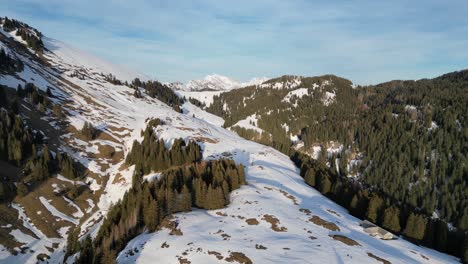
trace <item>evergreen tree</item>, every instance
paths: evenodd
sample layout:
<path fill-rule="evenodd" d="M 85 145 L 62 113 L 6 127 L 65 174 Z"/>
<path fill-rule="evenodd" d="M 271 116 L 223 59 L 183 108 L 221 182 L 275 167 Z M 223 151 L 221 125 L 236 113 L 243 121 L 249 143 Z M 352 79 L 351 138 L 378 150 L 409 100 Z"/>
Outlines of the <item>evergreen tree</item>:
<path fill-rule="evenodd" d="M 82 243 L 81 251 L 80 252 L 80 256 L 77 261 L 76 263 L 79 264 L 86 264 L 93 263 L 94 257 L 94 250 L 90 236 L 86 236 Z"/>
<path fill-rule="evenodd" d="M 422 240 L 424 237 L 426 225 L 426 219 L 421 215 L 413 213 L 411 213 L 407 221 L 406 226 L 403 233 L 407 236 L 414 239 L 418 240 Z"/>
<path fill-rule="evenodd" d="M 383 224 L 382 222 L 383 227 L 393 232 L 399 233 L 401 229 L 400 222 L 400 209 L 393 205 L 385 209 L 383 217 Z"/>
<path fill-rule="evenodd" d="M 380 214 L 380 211 L 383 205 L 383 201 L 378 194 L 374 194 L 371 198 L 369 202 L 369 205 L 366 214 L 366 216 L 370 221 L 374 223 L 378 223 L 378 218 Z"/>

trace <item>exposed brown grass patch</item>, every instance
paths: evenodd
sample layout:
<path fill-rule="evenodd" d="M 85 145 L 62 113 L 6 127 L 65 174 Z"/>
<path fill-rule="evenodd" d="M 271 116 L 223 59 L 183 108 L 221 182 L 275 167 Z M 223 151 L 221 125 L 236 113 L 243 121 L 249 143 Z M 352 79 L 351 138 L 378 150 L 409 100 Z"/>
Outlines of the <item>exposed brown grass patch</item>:
<path fill-rule="evenodd" d="M 255 218 L 250 218 L 245 220 L 248 225 L 258 225 L 259 223 L 259 221 Z"/>
<path fill-rule="evenodd" d="M 112 183 L 114 184 L 123 183 L 125 182 L 125 179 L 121 173 L 117 173 L 114 178 Z"/>
<path fill-rule="evenodd" d="M 312 212 L 308 209 L 302 208 L 300 209 L 299 210 L 299 211 L 305 213 L 306 215 L 310 215 L 311 213 Z"/>
<path fill-rule="evenodd" d="M 340 214 L 333 210 L 329 209 L 327 209 L 327 211 L 339 217 L 342 216 Z"/>
<path fill-rule="evenodd" d="M 352 246 L 360 246 L 360 244 L 356 241 L 345 236 L 341 235 L 330 235 L 333 239 L 341 242 L 347 245 Z"/>
<path fill-rule="evenodd" d="M 315 215 L 314 214 L 308 221 L 320 226 L 321 226 L 328 229 L 332 231 L 340 231 L 340 229 L 335 223 L 329 222 Z"/>
<path fill-rule="evenodd" d="M 186 131 L 194 131 L 194 129 L 186 127 L 177 127 L 175 128 L 181 130 Z"/>
<path fill-rule="evenodd" d="M 376 259 L 376 260 L 381 262 L 385 264 L 391 264 L 391 262 L 387 260 L 377 256 L 372 253 L 368 252 L 367 251 L 367 255 L 372 258 Z"/>
<path fill-rule="evenodd" d="M 294 196 L 283 190 L 279 189 L 278 189 L 280 193 L 281 193 L 287 198 L 291 200 L 294 204 L 294 205 L 298 205 L 297 198 Z"/>
<path fill-rule="evenodd" d="M 225 259 L 228 262 L 237 262 L 243 264 L 250 264 L 254 263 L 243 253 L 239 252 L 231 252 L 229 257 Z"/>
<path fill-rule="evenodd" d="M 205 137 L 199 136 L 197 137 L 193 137 L 193 138 L 196 142 L 200 142 L 207 143 L 215 144 L 219 142 L 218 140 L 212 139 Z"/>
<path fill-rule="evenodd" d="M 269 215 L 267 214 L 263 216 L 262 220 L 264 220 L 271 224 L 271 229 L 275 231 L 276 232 L 286 232 L 287 230 L 287 228 L 285 227 L 279 226 L 280 222 L 279 219 L 272 215 Z"/>
<path fill-rule="evenodd" d="M 174 220 L 169 218 L 165 218 L 162 222 L 161 224 L 161 228 L 166 228 L 170 230 L 170 235 L 180 236 L 184 234 L 183 233 L 178 227 L 178 223 Z"/>
<path fill-rule="evenodd" d="M 190 261 L 186 258 L 182 257 L 178 257 L 178 260 L 180 264 L 189 264 L 192 262 Z"/>
<path fill-rule="evenodd" d="M 224 258 L 221 253 L 214 251 L 208 251 L 209 256 L 210 255 L 214 255 L 218 260 L 222 260 Z"/>

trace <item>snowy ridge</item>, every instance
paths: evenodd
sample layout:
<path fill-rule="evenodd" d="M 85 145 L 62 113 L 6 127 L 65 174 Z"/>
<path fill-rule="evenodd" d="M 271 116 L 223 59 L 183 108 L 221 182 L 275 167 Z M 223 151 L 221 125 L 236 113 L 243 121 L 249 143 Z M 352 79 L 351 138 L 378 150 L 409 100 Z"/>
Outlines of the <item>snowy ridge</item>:
<path fill-rule="evenodd" d="M 149 77 L 143 74 L 137 73 L 123 66 L 113 64 L 89 54 L 60 41 L 51 38 L 43 37 L 44 46 L 52 53 L 47 53 L 47 58 L 53 60 L 56 62 L 59 58 L 61 62 L 58 66 L 68 70 L 78 70 L 80 69 L 90 71 L 96 73 L 112 74 L 121 80 L 130 82 L 137 77 L 141 80 L 149 80 Z"/>
<path fill-rule="evenodd" d="M 195 91 L 228 91 L 234 89 L 255 85 L 259 85 L 269 79 L 264 77 L 260 78 L 254 78 L 246 83 L 239 82 L 225 76 L 214 74 L 212 75 L 207 75 L 204 79 L 198 80 L 191 80 L 185 84 L 179 83 L 181 82 L 168 83 L 169 87 L 175 90 L 186 91 L 186 92 Z"/>

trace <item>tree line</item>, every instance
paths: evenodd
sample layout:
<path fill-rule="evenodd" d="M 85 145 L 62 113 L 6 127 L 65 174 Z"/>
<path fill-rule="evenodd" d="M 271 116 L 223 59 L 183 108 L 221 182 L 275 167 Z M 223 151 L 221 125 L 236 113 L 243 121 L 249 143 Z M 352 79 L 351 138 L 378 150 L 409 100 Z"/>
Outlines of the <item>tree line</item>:
<path fill-rule="evenodd" d="M 170 149 L 167 148 L 164 139 L 158 139 L 154 131 L 162 122 L 160 119 L 153 119 L 148 124 L 144 132 L 142 132 L 143 139 L 141 143 L 135 140 L 133 143 L 132 148 L 126 158 L 126 163 L 129 165 L 136 165 L 135 170 L 143 174 L 147 174 L 153 171 L 155 172 L 164 170 L 174 166 L 178 166 L 189 163 L 200 161 L 202 157 L 200 147 L 195 141 L 190 141 L 187 143 L 182 139 L 175 139 Z"/>
<path fill-rule="evenodd" d="M 91 240 L 89 236 L 79 241 L 77 231 L 72 232 L 68 238 L 66 257 L 70 256 L 79 251 L 80 255 L 75 263 L 114 263 L 118 253 L 122 250 L 131 239 L 140 234 L 145 230 L 152 232 L 157 231 L 164 219 L 173 213 L 190 211 L 194 207 L 211 210 L 222 208 L 228 204 L 230 192 L 245 184 L 245 174 L 243 165 L 238 165 L 232 160 L 223 159 L 210 161 L 191 163 L 173 168 L 162 172 L 160 177 L 152 182 L 144 181 L 141 172 L 135 171 L 132 182 L 132 187 L 119 202 L 111 207 L 95 239 Z"/>
<path fill-rule="evenodd" d="M 444 221 L 434 218 L 423 213 L 420 209 L 407 204 L 402 203 L 392 198 L 378 190 L 374 190 L 367 188 L 356 181 L 350 180 L 346 176 L 342 176 L 337 172 L 335 164 L 327 166 L 325 162 L 330 162 L 326 159 L 322 160 L 315 160 L 305 154 L 294 151 L 291 155 L 291 158 L 300 169 L 300 173 L 305 182 L 348 210 L 352 215 L 362 219 L 366 219 L 376 224 L 381 226 L 395 234 L 404 236 L 411 241 L 459 257 L 466 262 L 468 254 L 468 235 L 462 230 L 458 229 L 450 229 Z"/>
<path fill-rule="evenodd" d="M 311 154 L 313 146 L 321 146 L 322 154 L 318 156 L 322 163 L 329 163 L 331 169 L 338 165 L 340 176 L 359 175 L 354 179 L 336 181 L 343 185 L 348 186 L 360 185 L 370 192 L 377 191 L 383 200 L 392 200 L 401 207 L 414 209 L 422 217 L 412 217 L 412 219 L 422 218 L 427 219 L 426 226 L 435 226 L 430 220 L 434 213 L 439 220 L 437 226 L 449 223 L 462 232 L 468 230 L 467 168 L 468 130 L 466 117 L 468 96 L 468 70 L 446 74 L 438 78 L 415 81 L 394 81 L 378 85 L 353 88 L 349 81 L 332 76 L 303 78 L 300 85 L 292 89 L 276 89 L 262 88 L 254 86 L 231 91 L 214 98 L 214 102 L 207 110 L 226 119 L 227 128 L 254 113 L 258 118 L 257 126 L 267 132 L 260 135 L 255 131 L 239 128 L 231 128 L 242 136 L 274 147 L 287 155 L 292 144 L 288 134 L 297 135 L 305 146 L 300 151 Z M 282 100 L 288 92 L 300 87 L 307 87 L 309 95 L 299 98 L 292 97 L 288 103 Z M 328 158 L 325 150 L 330 141 L 343 145 L 343 150 Z M 322 178 L 316 175 L 317 188 L 327 188 L 334 185 L 330 177 Z M 336 93 L 335 103 L 324 105 L 322 101 L 324 91 Z M 359 157 L 354 166 L 348 166 L 355 157 Z M 402 219 L 400 225 L 405 227 L 407 219 Z M 287 76 L 277 81 L 288 81 Z M 324 85 L 327 80 L 331 85 Z M 290 129 L 286 131 L 284 124 Z"/>
<path fill-rule="evenodd" d="M 8 32 L 16 30 L 16 36 L 20 36 L 27 44 L 29 47 L 35 51 L 41 51 L 44 49 L 44 45 L 42 41 L 42 33 L 26 24 L 22 22 L 18 21 L 14 19 L 10 19 L 6 17 L 1 20 L 3 24 L 3 29 Z M 30 32 L 33 30 L 34 34 Z"/>
<path fill-rule="evenodd" d="M 83 176 L 84 169 L 82 165 L 76 162 L 67 153 L 56 153 L 52 154 L 42 134 L 33 131 L 33 129 L 27 126 L 25 120 L 19 115 L 18 106 L 13 107 L 14 104 L 18 104 L 17 99 L 18 95 L 24 97 L 28 96 L 32 105 L 36 104 L 49 105 L 46 93 L 39 91 L 33 84 L 27 84 L 24 90 L 19 85 L 16 95 L 12 93 L 7 97 L 7 92 L 5 87 L 0 87 L 0 96 L 5 95 L 4 100 L 0 100 L 0 159 L 18 168 L 21 168 L 21 174 L 17 178 L 12 175 L 11 177 L 2 179 L 0 190 L 0 199 L 3 201 L 9 201 L 17 195 L 23 196 L 47 179 L 53 175 L 59 173 L 66 177 L 73 179 Z"/>

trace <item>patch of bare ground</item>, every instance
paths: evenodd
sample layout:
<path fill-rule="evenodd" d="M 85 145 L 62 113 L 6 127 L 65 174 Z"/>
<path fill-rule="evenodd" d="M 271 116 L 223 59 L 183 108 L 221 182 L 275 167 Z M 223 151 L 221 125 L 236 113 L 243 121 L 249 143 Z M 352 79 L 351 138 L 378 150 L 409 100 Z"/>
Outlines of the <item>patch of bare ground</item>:
<path fill-rule="evenodd" d="M 231 252 L 229 258 L 228 256 L 225 260 L 228 262 L 237 262 L 243 264 L 250 264 L 254 263 L 243 253 L 239 252 Z"/>
<path fill-rule="evenodd" d="M 103 159 L 107 159 L 111 160 L 113 164 L 115 164 L 121 161 L 124 157 L 124 155 L 122 151 L 116 151 L 114 147 L 107 145 L 105 145 L 97 144 L 99 153 L 95 156 L 98 158 Z"/>
<path fill-rule="evenodd" d="M 387 260 L 377 256 L 372 253 L 368 252 L 367 251 L 367 255 L 372 258 L 376 259 L 376 260 L 381 262 L 385 264 L 391 264 L 391 262 Z"/>
<path fill-rule="evenodd" d="M 422 254 L 420 254 L 421 257 L 426 260 L 429 260 L 429 258 Z"/>
<path fill-rule="evenodd" d="M 257 219 L 255 218 L 250 218 L 245 220 L 248 225 L 258 225 L 259 223 Z"/>
<path fill-rule="evenodd" d="M 267 214 L 263 216 L 262 220 L 264 220 L 271 224 L 271 229 L 275 231 L 276 232 L 286 232 L 287 230 L 287 228 L 285 227 L 279 226 L 280 222 L 279 219 L 272 215 Z"/>
<path fill-rule="evenodd" d="M 172 231 L 168 234 L 178 236 L 182 236 L 183 234 L 183 233 L 178 227 L 178 222 L 170 218 L 166 217 L 162 222 L 161 224 L 161 228 L 166 228 Z"/>
<path fill-rule="evenodd" d="M 96 139 L 102 140 L 106 140 L 119 144 L 122 142 L 120 142 L 116 139 L 113 137 L 108 133 L 104 131 L 100 131 L 100 132 L 97 137 Z"/>
<path fill-rule="evenodd" d="M 221 253 L 220 253 L 216 251 L 208 251 L 209 256 L 210 255 L 214 255 L 218 260 L 222 260 L 224 258 Z"/>
<path fill-rule="evenodd" d="M 228 216 L 226 213 L 220 212 L 216 212 L 216 215 L 225 217 Z"/>
<path fill-rule="evenodd" d="M 310 236 L 308 237 L 312 240 L 318 239 L 316 238 L 318 237 Z"/>
<path fill-rule="evenodd" d="M 215 144 L 219 142 L 218 140 L 212 139 L 205 137 L 197 136 L 199 137 L 193 137 L 193 138 L 196 142 L 200 142 L 207 143 Z"/>
<path fill-rule="evenodd" d="M 166 242 L 164 242 L 161 246 L 161 248 L 168 248 L 171 246 Z"/>
<path fill-rule="evenodd" d="M 341 217 L 341 215 L 335 211 L 330 209 L 327 209 L 327 211 L 339 217 Z"/>
<path fill-rule="evenodd" d="M 299 211 L 304 213 L 309 216 L 310 214 L 311 216 L 311 211 L 308 209 L 302 208 L 300 209 L 299 210 Z"/>
<path fill-rule="evenodd" d="M 256 244 L 255 247 L 257 250 L 265 250 L 268 248 L 260 244 Z"/>
<path fill-rule="evenodd" d="M 178 258 L 179 264 L 189 264 L 192 262 L 190 261 L 186 258 L 179 256 Z"/>
<path fill-rule="evenodd" d="M 60 234 L 57 231 L 59 228 L 69 226 L 74 224 L 56 217 L 52 215 L 44 205 L 40 202 L 39 197 L 42 196 L 37 190 L 29 193 L 23 197 L 16 197 L 15 202 L 21 205 L 24 209 L 26 214 L 31 220 L 34 225 L 45 235 L 50 238 L 54 237 L 57 238 L 61 238 Z"/>
<path fill-rule="evenodd" d="M 221 234 L 221 235 L 223 238 L 223 240 L 230 240 L 231 236 L 227 234 Z"/>
<path fill-rule="evenodd" d="M 263 187 L 267 190 L 271 190 L 269 191 L 273 190 L 273 188 L 265 186 Z"/>
<path fill-rule="evenodd" d="M 186 127 L 174 127 L 177 129 L 185 131 L 194 131 L 194 129 Z"/>
<path fill-rule="evenodd" d="M 124 183 L 125 181 L 125 179 L 121 173 L 117 173 L 114 178 L 112 184 Z"/>
<path fill-rule="evenodd" d="M 14 208 L 10 207 L 5 204 L 0 204 L 0 225 L 5 228 L 0 228 L 0 240 L 2 245 L 8 249 L 19 248 L 24 244 L 17 242 L 14 237 L 9 233 L 14 229 L 20 229 L 24 233 L 36 238 L 37 238 L 30 230 L 24 227 L 22 221 L 18 219 L 18 212 Z M 11 226 L 8 229 L 7 226 Z"/>
<path fill-rule="evenodd" d="M 125 127 L 117 127 L 110 125 L 108 127 L 107 125 L 107 129 L 114 132 L 131 132 L 131 130 Z"/>
<path fill-rule="evenodd" d="M 340 229 L 335 223 L 329 222 L 315 215 L 314 214 L 308 221 L 320 226 L 321 226 L 328 229 L 332 231 L 340 231 Z"/>
<path fill-rule="evenodd" d="M 278 189 L 280 193 L 281 193 L 287 198 L 291 200 L 294 204 L 294 205 L 298 205 L 297 198 L 294 196 L 283 190 L 279 189 Z"/>
<path fill-rule="evenodd" d="M 345 236 L 341 235 L 330 235 L 333 239 L 341 242 L 347 245 L 352 246 L 360 246 L 360 244 L 356 241 Z"/>

